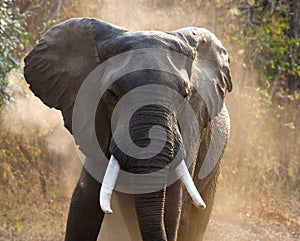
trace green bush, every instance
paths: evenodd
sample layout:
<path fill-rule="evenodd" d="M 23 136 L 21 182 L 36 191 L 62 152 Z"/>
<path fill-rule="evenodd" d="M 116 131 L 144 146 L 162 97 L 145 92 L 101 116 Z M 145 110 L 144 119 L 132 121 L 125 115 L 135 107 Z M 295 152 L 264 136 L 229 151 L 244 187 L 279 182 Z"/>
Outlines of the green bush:
<path fill-rule="evenodd" d="M 19 13 L 18 9 L 16 5 L 16 1 L 12 0 L 1 1 L 0 10 L 0 43 L 1 41 L 0 50 L 0 108 L 6 102 L 8 101 L 9 97 L 7 94 L 6 90 L 8 82 L 6 76 L 8 72 L 15 68 L 19 67 L 21 63 L 21 59 L 24 54 L 24 45 L 27 35 L 25 28 L 25 22 L 23 14 Z"/>

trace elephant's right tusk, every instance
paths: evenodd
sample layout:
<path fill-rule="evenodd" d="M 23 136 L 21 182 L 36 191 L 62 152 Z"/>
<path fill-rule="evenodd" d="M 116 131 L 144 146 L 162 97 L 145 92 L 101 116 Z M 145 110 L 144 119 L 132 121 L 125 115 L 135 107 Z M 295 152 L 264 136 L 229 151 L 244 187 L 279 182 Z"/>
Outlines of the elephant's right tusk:
<path fill-rule="evenodd" d="M 201 209 L 205 209 L 206 207 L 206 205 L 199 193 L 194 183 L 186 165 L 184 160 L 182 160 L 178 166 L 176 168 L 176 172 L 179 177 L 181 177 L 181 179 L 187 191 L 191 197 L 195 206 Z"/>
<path fill-rule="evenodd" d="M 118 176 L 120 170 L 120 166 L 116 158 L 115 158 L 112 154 L 104 176 L 100 192 L 100 197 L 99 195 L 101 210 L 105 213 L 111 214 L 113 212 L 110 205 L 112 192 L 115 186 Z"/>

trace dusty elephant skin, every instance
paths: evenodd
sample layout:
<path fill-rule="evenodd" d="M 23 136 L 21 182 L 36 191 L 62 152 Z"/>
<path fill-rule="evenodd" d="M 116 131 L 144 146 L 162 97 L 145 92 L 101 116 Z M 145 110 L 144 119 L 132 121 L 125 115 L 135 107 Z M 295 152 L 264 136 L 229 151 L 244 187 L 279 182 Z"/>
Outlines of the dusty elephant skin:
<path fill-rule="evenodd" d="M 191 27 L 169 32 L 152 31 L 132 32 L 96 19 L 84 18 L 68 20 L 55 26 L 46 32 L 39 42 L 25 58 L 24 75 L 32 91 L 48 106 L 61 110 L 65 126 L 74 136 L 76 142 L 89 161 L 98 161 L 97 151 L 88 144 L 91 139 L 86 133 L 94 133 L 99 150 L 103 152 L 106 165 L 98 170 L 84 165 L 80 178 L 73 194 L 70 207 L 65 240 L 72 241 L 91 241 L 97 239 L 105 213 L 111 213 L 110 198 L 113 189 L 123 185 L 129 187 L 132 193 L 118 195 L 118 200 L 129 231 L 132 235 L 132 240 L 138 239 L 134 234 L 132 216 L 136 216 L 142 240 L 147 241 L 184 241 L 202 240 L 208 223 L 213 204 L 221 157 L 229 134 L 229 116 L 223 100 L 227 92 L 232 91 L 232 86 L 227 52 L 217 38 L 206 29 Z M 102 70 L 96 78 L 99 83 L 117 76 L 106 88 L 98 100 L 91 95 L 78 97 L 91 72 L 95 73 L 96 68 Z M 97 103 L 94 117 L 90 118 L 86 112 L 89 107 L 89 98 Z M 121 171 L 128 173 L 129 179 L 121 183 L 122 175 L 118 176 Z M 124 108 L 132 109 L 132 113 L 128 117 Z M 121 61 L 115 61 L 118 56 L 122 56 Z M 176 181 L 168 182 L 175 175 Z M 91 89 L 97 90 L 97 82 Z M 77 105 L 83 105 L 78 111 Z M 201 196 L 206 204 L 201 203 Z M 189 171 L 185 172 L 187 164 Z M 135 214 L 130 211 L 135 209 Z"/>

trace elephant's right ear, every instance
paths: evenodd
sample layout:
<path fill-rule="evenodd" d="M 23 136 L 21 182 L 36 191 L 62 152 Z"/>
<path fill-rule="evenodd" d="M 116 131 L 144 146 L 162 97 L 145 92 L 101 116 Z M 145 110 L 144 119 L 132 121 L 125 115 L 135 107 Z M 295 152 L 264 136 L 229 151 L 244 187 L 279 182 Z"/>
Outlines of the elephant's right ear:
<path fill-rule="evenodd" d="M 213 33 L 208 30 L 203 28 L 191 27 L 180 29 L 169 33 L 178 37 L 187 43 L 191 47 L 194 49 L 195 53 L 194 59 L 202 73 L 200 75 L 195 84 L 202 82 L 212 81 L 215 82 L 216 87 L 223 98 L 228 90 L 228 92 L 232 91 L 232 86 L 231 75 L 229 65 L 229 59 L 228 54 L 226 50 L 220 41 Z"/>
<path fill-rule="evenodd" d="M 97 53 L 96 44 L 116 37 L 123 34 L 126 30 L 119 28 L 115 26 L 95 19 L 87 18 L 77 18 L 68 20 L 53 27 L 44 34 L 39 42 L 25 58 L 24 76 L 34 94 L 40 98 L 47 106 L 55 108 L 62 111 L 65 126 L 72 134 L 72 112 L 77 93 L 81 85 L 87 76 L 96 66 L 100 64 L 100 60 Z"/>

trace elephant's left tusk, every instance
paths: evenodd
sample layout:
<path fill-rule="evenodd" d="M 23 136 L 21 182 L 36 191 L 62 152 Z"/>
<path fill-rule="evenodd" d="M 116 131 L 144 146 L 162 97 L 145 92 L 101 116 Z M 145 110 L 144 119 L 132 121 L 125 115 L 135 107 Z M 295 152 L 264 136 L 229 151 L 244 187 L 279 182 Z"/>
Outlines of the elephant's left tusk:
<path fill-rule="evenodd" d="M 115 158 L 112 154 L 104 176 L 100 192 L 100 196 L 99 197 L 100 201 L 100 205 L 103 212 L 109 214 L 113 213 L 113 212 L 110 205 L 112 192 L 115 186 L 118 176 L 120 170 L 120 166 L 116 158 Z"/>
<path fill-rule="evenodd" d="M 194 183 L 186 165 L 184 160 L 182 160 L 178 166 L 176 168 L 176 172 L 178 176 L 180 176 L 183 183 L 186 188 L 187 191 L 191 197 L 195 206 L 201 209 L 205 209 L 206 207 L 206 205 L 199 193 Z"/>

